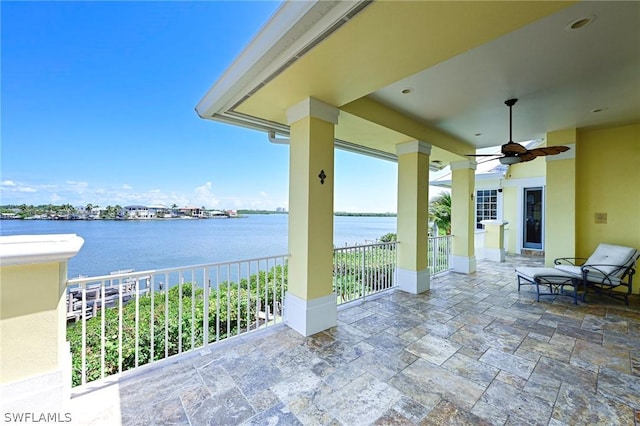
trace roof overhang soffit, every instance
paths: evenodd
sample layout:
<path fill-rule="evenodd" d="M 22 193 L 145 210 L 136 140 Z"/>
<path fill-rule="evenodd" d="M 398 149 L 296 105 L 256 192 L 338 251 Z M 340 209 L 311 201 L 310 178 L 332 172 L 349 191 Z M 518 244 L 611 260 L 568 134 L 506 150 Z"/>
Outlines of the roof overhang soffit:
<path fill-rule="evenodd" d="M 326 37 L 331 34 L 370 4 L 373 0 L 359 0 L 357 1 L 285 1 L 276 12 L 223 74 L 207 92 L 197 105 L 196 111 L 200 117 L 233 122 L 235 114 L 228 114 L 298 60 Z M 243 120 L 243 115 L 239 113 L 236 119 Z"/>

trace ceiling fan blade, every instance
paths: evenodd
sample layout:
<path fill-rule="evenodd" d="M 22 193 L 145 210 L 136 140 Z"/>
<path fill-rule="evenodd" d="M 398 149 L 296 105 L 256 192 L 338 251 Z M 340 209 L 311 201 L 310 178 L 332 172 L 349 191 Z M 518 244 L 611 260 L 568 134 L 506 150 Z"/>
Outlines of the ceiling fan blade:
<path fill-rule="evenodd" d="M 517 143 L 511 142 L 509 142 L 501 146 L 501 152 L 504 154 L 523 154 L 527 152 L 527 149 L 523 146 Z"/>
<path fill-rule="evenodd" d="M 530 161 L 536 158 L 537 156 L 537 154 L 531 151 L 533 151 L 534 150 L 518 155 L 518 158 L 520 158 L 520 162 L 525 162 Z"/>
<path fill-rule="evenodd" d="M 534 153 L 538 156 L 555 155 L 565 151 L 569 150 L 569 148 L 565 146 L 549 146 L 551 147 L 546 147 L 536 148 L 529 151 L 530 152 Z"/>

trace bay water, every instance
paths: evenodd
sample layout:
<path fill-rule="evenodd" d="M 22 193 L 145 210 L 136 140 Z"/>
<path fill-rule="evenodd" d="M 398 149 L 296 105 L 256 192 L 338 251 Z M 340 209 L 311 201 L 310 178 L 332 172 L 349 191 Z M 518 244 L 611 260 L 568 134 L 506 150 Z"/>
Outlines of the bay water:
<path fill-rule="evenodd" d="M 52 221 L 48 220 L 0 220 L 0 235 L 69 234 L 78 234 L 85 242 L 79 253 L 68 262 L 68 277 L 107 275 L 111 272 L 130 269 L 141 271 L 231 261 L 288 254 L 288 214 L 272 214 L 268 215 L 249 215 L 235 219 L 187 220 L 183 219 L 139 220 Z M 396 217 L 334 216 L 334 247 L 372 242 L 387 233 L 396 232 Z"/>

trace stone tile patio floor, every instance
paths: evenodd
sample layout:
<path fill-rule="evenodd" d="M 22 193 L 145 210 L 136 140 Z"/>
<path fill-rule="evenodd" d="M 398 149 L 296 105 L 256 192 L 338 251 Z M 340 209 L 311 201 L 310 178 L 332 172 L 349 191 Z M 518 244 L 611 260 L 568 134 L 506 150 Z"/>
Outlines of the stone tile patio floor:
<path fill-rule="evenodd" d="M 526 286 L 518 293 L 514 271 L 515 264 L 539 264 L 536 258 L 508 257 L 505 263 L 479 261 L 478 272 L 470 275 L 450 273 L 432 279 L 430 292 L 417 296 L 395 290 L 338 311 L 338 326 L 307 338 L 282 325 L 215 345 L 208 351 L 179 356 L 156 367 L 125 375 L 112 384 L 71 399 L 70 410 L 74 424 L 177 425 L 445 425 L 640 425 L 640 298 L 633 296 L 629 309 L 621 302 L 592 296 L 576 307 L 569 296 L 547 296 L 536 302 L 535 286 Z"/>

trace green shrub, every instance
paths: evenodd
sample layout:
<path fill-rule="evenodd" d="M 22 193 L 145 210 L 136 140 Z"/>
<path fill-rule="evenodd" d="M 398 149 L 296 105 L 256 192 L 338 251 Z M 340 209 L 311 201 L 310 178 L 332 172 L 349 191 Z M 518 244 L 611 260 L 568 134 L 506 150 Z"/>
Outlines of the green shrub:
<path fill-rule="evenodd" d="M 136 334 L 136 303 L 134 299 L 123 306 L 121 323 L 117 307 L 106 308 L 103 319 L 101 310 L 93 317 L 86 321 L 86 382 L 101 378 L 102 364 L 102 323 L 104 319 L 104 377 L 120 371 L 120 356 L 122 360 L 122 371 L 202 346 L 204 342 L 204 290 L 189 283 L 170 288 L 169 293 L 159 292 L 154 293 L 153 307 L 150 294 L 138 298 L 138 330 Z M 232 282 L 223 282 L 217 289 L 211 289 L 209 296 L 208 343 L 242 333 L 259 325 L 257 318 L 257 307 L 273 306 L 274 302 L 281 304 L 286 287 L 286 267 L 276 266 L 269 273 L 263 272 L 251 276 L 248 281 L 244 278 L 239 284 Z M 67 325 L 67 337 L 71 347 L 73 372 L 72 377 L 74 387 L 82 383 L 82 322 L 75 322 Z M 118 350 L 122 338 L 121 355 Z M 139 355 L 136 364 L 136 347 Z M 180 309 L 182 313 L 180 322 Z"/>

